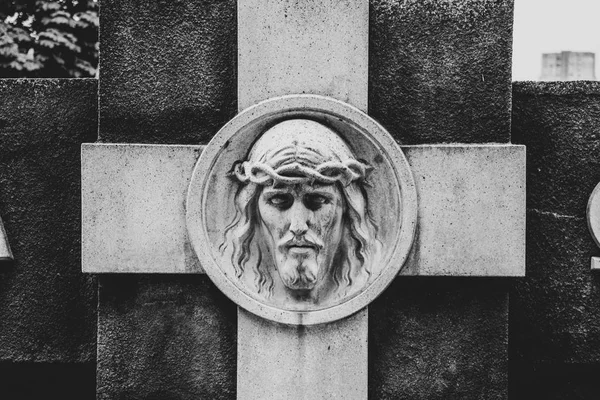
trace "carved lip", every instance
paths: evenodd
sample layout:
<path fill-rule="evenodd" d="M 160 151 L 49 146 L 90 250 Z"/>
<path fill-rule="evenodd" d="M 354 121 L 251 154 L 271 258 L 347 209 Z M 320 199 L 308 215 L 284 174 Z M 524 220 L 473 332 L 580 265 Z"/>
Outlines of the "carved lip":
<path fill-rule="evenodd" d="M 321 248 L 316 244 L 310 242 L 302 241 L 295 241 L 295 240 L 285 244 L 283 247 L 287 250 L 291 250 L 296 249 L 300 250 L 305 249 L 311 249 L 317 251 Z"/>
<path fill-rule="evenodd" d="M 317 248 L 313 246 L 290 246 L 285 248 L 291 253 L 306 253 L 312 250 L 316 252 L 317 250 Z"/>

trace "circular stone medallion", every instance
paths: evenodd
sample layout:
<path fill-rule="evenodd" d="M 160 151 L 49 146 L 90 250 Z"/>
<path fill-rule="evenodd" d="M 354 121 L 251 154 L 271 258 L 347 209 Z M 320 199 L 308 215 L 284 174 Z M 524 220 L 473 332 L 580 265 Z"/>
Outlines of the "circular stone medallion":
<path fill-rule="evenodd" d="M 341 101 L 314 95 L 292 95 L 270 99 L 244 110 L 223 127 L 205 148 L 196 164 L 188 191 L 186 212 L 188 233 L 193 247 L 205 271 L 220 290 L 241 307 L 260 316 L 277 322 L 295 325 L 309 325 L 333 321 L 351 315 L 366 306 L 382 292 L 397 275 L 407 259 L 415 234 L 417 219 L 417 194 L 410 167 L 400 148 L 385 129 L 365 113 Z"/>
<path fill-rule="evenodd" d="M 589 229 L 592 236 L 598 247 L 600 247 L 600 182 L 595 188 L 590 196 L 587 207 L 587 220 Z"/>

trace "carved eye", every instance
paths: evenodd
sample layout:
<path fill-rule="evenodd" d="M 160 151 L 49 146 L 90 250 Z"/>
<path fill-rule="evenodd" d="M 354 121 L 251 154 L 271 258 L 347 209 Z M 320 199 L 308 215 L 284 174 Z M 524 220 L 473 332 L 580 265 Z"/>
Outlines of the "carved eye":
<path fill-rule="evenodd" d="M 279 194 L 275 194 L 269 197 L 267 203 L 281 210 L 285 210 L 291 207 L 294 201 L 294 197 L 290 194 L 283 193 Z"/>
<path fill-rule="evenodd" d="M 318 194 L 306 194 L 303 199 L 303 202 L 306 207 L 312 211 L 315 211 L 321 208 L 325 204 L 332 202 L 328 197 Z"/>

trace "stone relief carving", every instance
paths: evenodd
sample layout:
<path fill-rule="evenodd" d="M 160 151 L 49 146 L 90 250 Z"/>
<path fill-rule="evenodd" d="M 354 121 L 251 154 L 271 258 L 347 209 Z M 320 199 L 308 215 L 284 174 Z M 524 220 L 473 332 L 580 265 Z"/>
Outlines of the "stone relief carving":
<path fill-rule="evenodd" d="M 343 297 L 365 285 L 371 274 L 371 266 L 380 256 L 382 245 L 377 238 L 377 228 L 369 210 L 369 201 L 365 190 L 372 167 L 357 159 L 348 146 L 334 131 L 313 120 L 294 119 L 279 123 L 266 131 L 253 146 L 246 160 L 235 163 L 230 174 L 237 184 L 234 200 L 236 215 L 225 231 L 225 239 L 220 249 L 228 254 L 239 278 L 254 283 L 258 292 L 268 298 L 275 297 L 289 309 L 305 309 L 307 304 L 321 304 L 329 299 Z"/>
<path fill-rule="evenodd" d="M 190 182 L 186 205 L 186 217 L 189 240 L 203 268 L 216 285 L 237 304 L 258 315 L 282 323 L 308 325 L 336 320 L 357 312 L 381 293 L 400 271 L 408 257 L 416 231 L 417 211 L 416 189 L 408 163 L 401 150 L 384 128 L 359 110 L 338 100 L 312 95 L 292 95 L 268 100 L 243 111 L 222 128 L 200 155 Z"/>
<path fill-rule="evenodd" d="M 600 247 L 600 182 L 595 188 L 589 198 L 587 208 L 587 221 L 589 230 L 591 235 L 598 247 Z M 594 270 L 600 270 L 600 257 L 592 257 L 591 262 L 591 268 Z"/>

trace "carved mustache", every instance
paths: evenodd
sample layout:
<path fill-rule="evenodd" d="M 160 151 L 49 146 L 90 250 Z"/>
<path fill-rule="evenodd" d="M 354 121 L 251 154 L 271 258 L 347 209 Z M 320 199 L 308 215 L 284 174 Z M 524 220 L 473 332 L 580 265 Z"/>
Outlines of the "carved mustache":
<path fill-rule="evenodd" d="M 311 247 L 317 250 L 321 250 L 324 246 L 324 242 L 316 235 L 309 231 L 303 235 L 298 237 L 291 232 L 289 232 L 280 239 L 277 244 L 277 248 L 280 250 L 287 249 L 290 247 Z"/>

